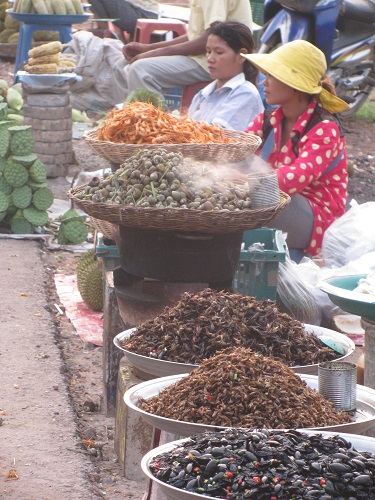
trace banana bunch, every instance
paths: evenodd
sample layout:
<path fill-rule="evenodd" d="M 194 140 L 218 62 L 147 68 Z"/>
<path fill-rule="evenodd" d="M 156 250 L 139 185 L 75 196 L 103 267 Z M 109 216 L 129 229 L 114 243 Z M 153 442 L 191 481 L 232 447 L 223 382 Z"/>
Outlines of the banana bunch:
<path fill-rule="evenodd" d="M 16 0 L 14 7 L 14 12 L 21 13 L 30 13 L 48 15 L 80 15 L 84 14 L 83 7 L 80 0 Z"/>

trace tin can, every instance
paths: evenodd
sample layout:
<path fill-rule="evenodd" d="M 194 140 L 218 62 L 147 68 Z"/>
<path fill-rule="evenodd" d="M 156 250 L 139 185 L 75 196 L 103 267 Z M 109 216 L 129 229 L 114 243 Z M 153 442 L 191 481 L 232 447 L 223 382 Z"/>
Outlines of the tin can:
<path fill-rule="evenodd" d="M 318 388 L 319 392 L 323 397 L 332 402 L 337 410 L 342 411 L 352 411 L 356 409 L 356 395 L 357 373 L 357 365 L 349 362 L 329 361 L 318 364 Z"/>
<path fill-rule="evenodd" d="M 271 207 L 280 204 L 280 192 L 278 184 L 278 180 L 276 172 L 272 172 L 265 174 L 252 174 L 248 175 L 248 182 L 252 207 L 254 209 L 259 209 Z"/>

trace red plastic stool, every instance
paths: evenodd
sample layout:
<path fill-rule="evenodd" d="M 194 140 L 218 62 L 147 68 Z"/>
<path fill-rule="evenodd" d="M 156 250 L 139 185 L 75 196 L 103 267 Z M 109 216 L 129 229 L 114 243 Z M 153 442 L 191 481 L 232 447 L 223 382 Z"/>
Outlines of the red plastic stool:
<path fill-rule="evenodd" d="M 187 111 L 195 94 L 205 87 L 211 82 L 208 81 L 206 82 L 199 82 L 191 84 L 186 85 L 182 88 L 181 107 L 181 111 Z"/>
<path fill-rule="evenodd" d="M 130 40 L 130 35 L 126 31 L 122 31 L 121 28 L 118 27 L 110 21 L 108 21 L 108 30 L 111 35 L 124 43 L 128 43 Z"/>
<path fill-rule="evenodd" d="M 142 43 L 150 43 L 152 33 L 156 31 L 161 30 L 167 32 L 172 32 L 174 37 L 183 35 L 187 33 L 187 25 L 182 21 L 175 19 L 171 19 L 163 18 L 161 19 L 138 19 L 136 24 L 134 36 L 134 41 Z"/>

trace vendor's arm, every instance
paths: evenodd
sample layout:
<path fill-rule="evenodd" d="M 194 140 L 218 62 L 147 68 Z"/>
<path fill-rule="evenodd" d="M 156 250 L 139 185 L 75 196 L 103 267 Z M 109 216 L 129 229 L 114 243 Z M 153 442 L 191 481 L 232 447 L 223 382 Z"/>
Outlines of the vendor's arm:
<path fill-rule="evenodd" d="M 204 0 L 190 6 L 190 16 L 188 26 L 188 35 L 183 35 L 168 41 L 161 42 L 153 44 L 140 44 L 130 43 L 125 45 L 123 49 L 124 56 L 130 63 L 142 58 L 162 56 L 181 55 L 190 56 L 205 54 L 208 31 L 211 24 L 216 21 L 224 21 L 228 19 L 228 14 L 232 8 L 230 0 Z M 242 20 L 251 27 L 251 8 L 243 14 L 246 19 Z"/>
<path fill-rule="evenodd" d="M 136 42 L 130 42 L 125 45 L 122 50 L 125 57 L 129 61 L 133 58 L 139 54 L 151 51 L 156 49 L 168 47 L 173 45 L 177 45 L 188 41 L 188 37 L 186 34 L 175 38 L 157 43 L 147 44 Z"/>
<path fill-rule="evenodd" d="M 206 45 L 207 41 L 208 32 L 205 32 L 202 36 L 192 40 L 188 40 L 177 44 L 171 44 L 156 48 L 153 47 L 152 50 L 139 54 L 132 58 L 127 61 L 131 63 L 140 59 L 152 57 L 166 56 L 181 55 L 187 56 L 194 55 L 199 55 L 205 52 Z"/>

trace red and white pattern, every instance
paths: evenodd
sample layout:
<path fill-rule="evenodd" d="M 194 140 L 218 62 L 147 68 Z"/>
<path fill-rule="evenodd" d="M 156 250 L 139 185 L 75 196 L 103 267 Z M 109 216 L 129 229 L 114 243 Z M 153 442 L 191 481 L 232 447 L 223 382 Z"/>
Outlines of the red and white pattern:
<path fill-rule="evenodd" d="M 294 152 L 291 139 L 280 149 L 280 145 L 282 129 L 281 125 L 284 115 L 281 107 L 271 113 L 270 121 L 274 131 L 274 147 L 270 154 L 268 161 L 277 172 L 280 189 L 291 196 L 298 193 L 305 197 L 311 204 L 314 217 L 314 226 L 309 248 L 305 250 L 313 256 L 320 253 L 324 233 L 333 221 L 345 213 L 346 208 L 348 175 L 346 151 L 346 140 L 340 136 L 339 127 L 332 121 L 324 120 L 310 130 L 299 140 L 299 154 L 297 158 Z M 313 99 L 308 108 L 299 118 L 293 128 L 291 136 L 296 133 L 302 134 L 314 109 L 319 104 Z M 264 113 L 260 113 L 250 124 L 246 132 L 252 132 L 262 138 L 263 134 L 262 130 Z M 334 160 L 343 150 L 343 157 L 336 166 L 327 173 L 323 173 Z"/>

